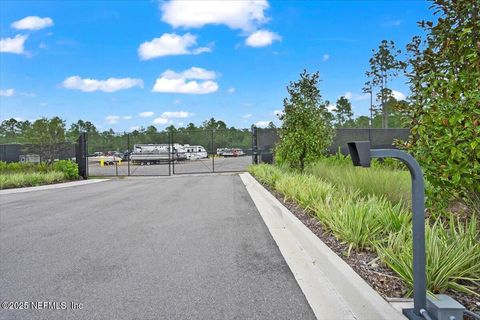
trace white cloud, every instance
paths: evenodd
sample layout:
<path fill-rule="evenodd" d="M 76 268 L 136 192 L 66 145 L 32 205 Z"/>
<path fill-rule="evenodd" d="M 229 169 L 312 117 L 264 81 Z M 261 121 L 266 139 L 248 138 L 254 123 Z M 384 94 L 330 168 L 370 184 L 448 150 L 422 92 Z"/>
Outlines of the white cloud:
<path fill-rule="evenodd" d="M 174 33 L 166 33 L 158 38 L 155 38 L 148 42 L 148 41 L 141 44 L 138 49 L 138 55 L 143 60 L 148 60 L 154 58 L 165 56 L 174 55 L 199 54 L 212 51 L 209 47 L 196 47 L 197 43 L 196 41 L 197 37 L 189 33 L 182 36 Z"/>
<path fill-rule="evenodd" d="M 258 30 L 247 37 L 245 41 L 246 45 L 253 47 L 261 47 L 270 45 L 275 41 L 280 41 L 281 37 L 277 34 L 273 32 L 266 30 Z"/>
<path fill-rule="evenodd" d="M 85 92 L 93 92 L 98 90 L 109 93 L 121 90 L 129 89 L 134 87 L 138 87 L 143 88 L 143 80 L 139 79 L 129 78 L 110 78 L 106 80 L 87 79 L 83 79 L 78 76 L 72 76 L 65 79 L 61 84 L 61 86 L 67 89 L 78 90 Z"/>
<path fill-rule="evenodd" d="M 343 94 L 344 97 L 350 100 L 360 101 L 361 100 L 365 100 L 369 99 L 370 95 L 369 93 L 360 94 L 356 94 L 348 91 Z"/>
<path fill-rule="evenodd" d="M 25 53 L 24 48 L 24 44 L 26 40 L 28 37 L 28 35 L 16 35 L 15 38 L 4 38 L 0 39 L 0 52 L 19 54 L 21 54 Z"/>
<path fill-rule="evenodd" d="M 282 110 L 274 110 L 274 112 L 273 112 L 275 116 L 279 117 L 285 114 L 284 113 Z"/>
<path fill-rule="evenodd" d="M 47 47 L 47 45 L 43 42 L 42 42 L 39 44 L 39 48 L 42 49 L 48 48 Z"/>
<path fill-rule="evenodd" d="M 11 89 L 0 90 L 0 96 L 9 97 L 14 95 L 15 91 L 13 88 L 9 88 Z"/>
<path fill-rule="evenodd" d="M 15 120 L 20 122 L 25 120 L 21 117 L 13 117 L 14 120 L 15 118 Z"/>
<path fill-rule="evenodd" d="M 326 61 L 329 60 L 330 56 L 329 54 L 323 54 L 322 59 L 322 61 Z"/>
<path fill-rule="evenodd" d="M 234 93 L 236 89 L 234 87 L 230 87 L 227 91 L 229 93 Z"/>
<path fill-rule="evenodd" d="M 247 119 L 252 117 L 252 114 L 246 114 L 242 116 L 242 118 Z"/>
<path fill-rule="evenodd" d="M 194 114 L 184 111 L 175 111 L 171 112 L 167 111 L 167 112 L 162 113 L 161 117 L 166 119 L 175 118 L 186 118 L 193 115 Z"/>
<path fill-rule="evenodd" d="M 172 93 L 195 94 L 206 94 L 216 92 L 218 89 L 218 85 L 216 82 L 210 81 L 199 82 L 195 81 L 188 81 L 188 82 L 184 79 L 172 79 L 158 78 L 152 90 L 154 92 Z"/>
<path fill-rule="evenodd" d="M 122 117 L 124 120 L 128 120 L 132 119 L 132 116 L 131 115 L 127 115 Z"/>
<path fill-rule="evenodd" d="M 43 107 L 44 107 L 48 105 L 48 103 L 46 102 L 42 102 L 38 104 Z"/>
<path fill-rule="evenodd" d="M 150 111 L 143 111 L 145 112 L 141 112 L 140 111 L 139 116 L 144 118 L 146 117 L 150 117 L 154 115 L 154 112 Z"/>
<path fill-rule="evenodd" d="M 167 70 L 161 74 L 163 78 L 172 79 L 191 79 L 208 80 L 212 80 L 216 78 L 217 74 L 213 71 L 206 70 L 198 67 L 192 67 L 189 69 L 185 70 L 181 73 L 177 73 L 171 70 Z"/>
<path fill-rule="evenodd" d="M 163 125 L 161 124 L 166 124 L 168 123 L 168 119 L 167 119 L 160 117 L 159 118 L 155 118 L 153 121 L 154 124 L 158 124 Z"/>
<path fill-rule="evenodd" d="M 162 14 L 162 20 L 174 27 L 199 28 L 209 24 L 219 25 L 223 24 L 232 29 L 239 29 L 248 32 L 252 32 L 260 25 L 268 21 L 268 19 L 263 12 L 269 7 L 268 0 L 221 1 L 209 0 L 186 1 L 178 0 L 172 0 L 161 3 L 160 7 Z"/>
<path fill-rule="evenodd" d="M 109 115 L 105 117 L 105 121 L 110 124 L 114 124 L 119 122 L 117 121 L 121 118 L 119 116 L 115 115 Z"/>
<path fill-rule="evenodd" d="M 173 103 L 175 104 L 179 104 L 182 102 L 178 99 L 175 99 Z"/>
<path fill-rule="evenodd" d="M 193 67 L 180 73 L 177 73 L 171 70 L 168 70 L 162 73 L 161 77 L 157 79 L 152 91 L 153 92 L 173 93 L 194 94 L 206 94 L 216 92 L 218 89 L 218 85 L 215 81 L 211 81 L 217 77 L 215 72 L 196 67 Z M 205 81 L 186 81 L 189 79 L 207 80 Z"/>
<path fill-rule="evenodd" d="M 399 101 L 404 100 L 406 99 L 406 95 L 401 92 L 394 90 L 392 90 L 392 94 L 395 99 Z"/>
<path fill-rule="evenodd" d="M 131 126 L 130 129 L 130 131 L 138 131 L 140 128 L 140 126 Z"/>
<path fill-rule="evenodd" d="M 37 16 L 29 16 L 14 22 L 11 25 L 13 28 L 21 30 L 37 30 L 52 26 L 54 25 L 53 20 L 49 17 L 41 18 Z"/>
<path fill-rule="evenodd" d="M 263 128 L 261 127 L 267 127 L 269 125 L 270 121 L 259 121 L 255 123 L 255 126 Z"/>

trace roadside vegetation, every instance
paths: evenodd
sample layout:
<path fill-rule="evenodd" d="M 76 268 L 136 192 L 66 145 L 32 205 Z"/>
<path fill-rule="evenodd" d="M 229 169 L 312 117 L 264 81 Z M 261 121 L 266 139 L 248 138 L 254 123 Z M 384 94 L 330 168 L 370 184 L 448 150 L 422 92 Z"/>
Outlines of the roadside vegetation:
<path fill-rule="evenodd" d="M 479 2 L 431 0 L 437 21 L 420 21 L 419 25 L 427 37 L 416 37 L 407 45 L 405 58 L 392 41 L 382 40 L 378 48 L 373 50 L 364 90 L 377 100 L 371 107 L 376 119 L 380 117 L 382 128 L 389 127 L 393 109 L 401 123 L 412 129 L 408 141 L 397 141 L 396 145 L 414 156 L 421 165 L 426 180 L 427 210 L 426 221 L 427 288 L 431 293 L 460 292 L 468 295 L 468 305 L 477 309 L 480 295 L 480 53 L 478 45 L 480 41 Z M 413 264 L 410 173 L 396 160 L 374 161 L 369 169 L 353 167 L 348 156 L 327 156 L 326 146 L 332 138 L 332 126 L 345 127 L 352 123 L 352 107 L 348 100 L 340 98 L 333 107 L 334 116 L 327 112 L 333 108 L 329 101 L 323 101 L 318 86 L 318 73 L 311 75 L 304 71 L 297 82 L 292 82 L 288 87 L 281 118 L 280 140 L 274 149 L 274 165 L 253 165 L 248 169 L 260 182 L 281 194 L 285 201 L 295 202 L 323 226 L 322 230 L 346 245 L 346 255 L 359 252 L 370 253 L 397 274 L 411 290 L 413 286 Z M 408 79 L 411 95 L 399 104 L 392 100 L 393 92 L 387 85 L 402 72 Z M 366 124 L 375 127 L 375 121 Z"/>
<path fill-rule="evenodd" d="M 328 177 L 336 177 L 335 179 L 323 178 L 315 168 L 325 165 L 322 161 L 307 168 L 304 173 L 284 167 L 264 164 L 251 166 L 249 170 L 260 182 L 281 193 L 286 201 L 294 201 L 312 215 L 316 217 L 326 230 L 334 234 L 337 239 L 348 246 L 347 256 L 354 250 L 367 250 L 376 253 L 383 263 L 387 265 L 409 286 L 413 285 L 411 225 L 412 215 L 402 199 L 398 201 L 388 199 L 389 192 L 395 193 L 395 189 L 386 189 L 383 195 L 381 191 L 382 184 L 373 191 L 363 190 L 363 182 L 346 187 L 357 176 L 360 181 L 365 178 L 364 173 L 370 171 L 388 180 L 393 185 L 402 184 L 397 180 L 399 171 L 387 168 L 353 168 L 348 177 L 342 176 L 346 167 L 341 163 L 336 166 L 330 158 L 329 164 L 322 172 L 330 171 Z M 475 216 L 470 217 L 466 222 L 461 222 L 452 214 L 447 218 L 438 218 L 426 224 L 427 270 L 427 289 L 434 293 L 441 293 L 447 290 L 453 290 L 475 295 L 479 295 L 480 267 L 480 249 L 479 240 L 480 234 Z M 402 172 L 404 179 L 407 172 Z M 316 173 L 311 175 L 311 170 Z"/>
<path fill-rule="evenodd" d="M 77 164 L 69 160 L 60 160 L 50 164 L 46 163 L 32 164 L 34 163 L 8 163 L 0 161 L 0 189 L 4 189 L 13 188 L 35 186 L 57 183 L 65 181 L 78 179 L 78 168 Z"/>

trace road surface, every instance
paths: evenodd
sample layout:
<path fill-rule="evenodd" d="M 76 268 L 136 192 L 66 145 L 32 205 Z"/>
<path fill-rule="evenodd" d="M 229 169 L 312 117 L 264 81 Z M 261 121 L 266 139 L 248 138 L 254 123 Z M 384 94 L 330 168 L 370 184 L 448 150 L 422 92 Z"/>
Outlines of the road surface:
<path fill-rule="evenodd" d="M 27 302 L 15 306 L 43 307 L 42 310 L 0 310 L 0 319 L 313 319 L 314 315 L 284 259 L 262 220 L 238 175 L 204 175 L 158 178 L 130 178 L 60 189 L 0 195 L 0 302 Z"/>

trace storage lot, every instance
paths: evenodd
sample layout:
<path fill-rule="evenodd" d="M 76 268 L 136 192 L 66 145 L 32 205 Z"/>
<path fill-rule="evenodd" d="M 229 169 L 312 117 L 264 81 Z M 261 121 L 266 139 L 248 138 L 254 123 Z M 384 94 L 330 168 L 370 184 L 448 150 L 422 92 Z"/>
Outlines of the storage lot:
<path fill-rule="evenodd" d="M 223 157 L 214 158 L 214 164 L 212 160 L 213 159 L 189 160 L 179 163 L 172 163 L 170 167 L 171 174 L 203 173 L 216 172 L 237 172 L 246 171 L 247 167 L 252 163 L 252 156 L 242 156 L 240 157 L 223 158 Z M 129 169 L 132 176 L 153 176 L 157 175 L 162 176 L 169 176 L 169 167 L 168 163 L 152 165 L 134 165 L 130 162 L 130 169 L 128 167 L 129 166 L 127 162 L 123 162 L 119 165 L 101 166 L 97 163 L 89 162 L 89 176 L 124 176 L 128 175 Z"/>

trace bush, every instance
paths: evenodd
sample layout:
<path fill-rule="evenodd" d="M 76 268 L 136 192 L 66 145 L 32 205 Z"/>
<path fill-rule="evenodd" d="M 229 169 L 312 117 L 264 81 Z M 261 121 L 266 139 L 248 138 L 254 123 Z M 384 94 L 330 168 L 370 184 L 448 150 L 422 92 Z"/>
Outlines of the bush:
<path fill-rule="evenodd" d="M 29 173 L 15 173 L 3 175 L 0 175 L 0 189 L 4 189 L 22 187 L 36 186 L 45 184 L 49 184 L 61 182 L 65 180 L 65 175 L 61 172 L 54 172 L 42 173 L 37 172 Z"/>
<path fill-rule="evenodd" d="M 78 166 L 75 162 L 68 160 L 59 160 L 61 161 L 54 162 L 52 166 L 52 167 L 54 171 L 58 171 L 63 173 L 66 179 L 71 180 L 78 179 L 79 175 L 78 174 Z"/>

